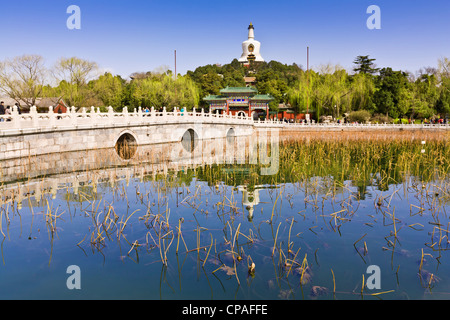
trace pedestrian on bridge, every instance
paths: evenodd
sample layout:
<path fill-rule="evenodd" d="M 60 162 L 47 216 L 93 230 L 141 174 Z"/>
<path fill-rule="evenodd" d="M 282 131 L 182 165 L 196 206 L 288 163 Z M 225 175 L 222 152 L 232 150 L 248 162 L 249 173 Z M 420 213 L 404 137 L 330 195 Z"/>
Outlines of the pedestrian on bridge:
<path fill-rule="evenodd" d="M 5 114 L 5 112 L 4 101 L 1 101 L 0 104 L 0 116 Z M 3 117 L 1 120 L 0 118 L 0 122 L 3 122 L 4 121 Z"/>

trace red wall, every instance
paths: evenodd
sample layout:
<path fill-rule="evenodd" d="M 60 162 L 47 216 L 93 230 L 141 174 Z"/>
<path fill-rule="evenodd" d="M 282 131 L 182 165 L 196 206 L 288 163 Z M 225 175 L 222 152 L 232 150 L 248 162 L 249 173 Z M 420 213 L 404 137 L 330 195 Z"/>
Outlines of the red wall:
<path fill-rule="evenodd" d="M 279 120 L 286 119 L 291 120 L 289 119 L 300 120 L 306 119 L 305 114 L 303 113 L 299 113 L 297 114 L 293 113 L 289 113 L 286 111 L 279 111 L 277 115 L 277 117 Z M 310 119 L 312 119 L 312 115 L 310 113 Z"/>
<path fill-rule="evenodd" d="M 66 113 L 67 111 L 67 109 L 63 103 L 59 102 L 58 105 L 52 110 L 56 113 L 58 113 L 58 110 L 61 109 L 61 113 Z"/>

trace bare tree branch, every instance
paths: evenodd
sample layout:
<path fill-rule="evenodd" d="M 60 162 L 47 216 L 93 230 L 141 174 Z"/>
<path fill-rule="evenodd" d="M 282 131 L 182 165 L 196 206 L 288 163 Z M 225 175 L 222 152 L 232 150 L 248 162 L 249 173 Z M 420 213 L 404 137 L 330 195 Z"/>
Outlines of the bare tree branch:
<path fill-rule="evenodd" d="M 6 93 L 10 97 L 19 103 L 23 102 L 30 107 L 35 105 L 36 99 L 42 93 L 42 89 L 47 72 L 47 70 L 44 65 L 44 59 L 39 55 L 25 55 L 16 57 L 12 60 L 8 59 L 0 63 L 0 89 Z"/>

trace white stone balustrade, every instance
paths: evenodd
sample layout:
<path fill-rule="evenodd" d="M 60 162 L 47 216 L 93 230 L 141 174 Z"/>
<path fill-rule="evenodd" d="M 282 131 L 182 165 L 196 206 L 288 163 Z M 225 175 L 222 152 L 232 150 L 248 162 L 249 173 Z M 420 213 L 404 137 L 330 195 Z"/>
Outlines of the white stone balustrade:
<path fill-rule="evenodd" d="M 75 128 L 84 128 L 129 126 L 172 123 L 195 122 L 249 124 L 254 124 L 251 118 L 243 116 L 224 115 L 205 112 L 203 109 L 199 112 L 198 111 L 182 112 L 176 108 L 169 113 L 164 106 L 163 112 L 158 112 L 153 108 L 148 112 L 143 111 L 141 107 L 130 113 L 127 108 L 123 108 L 123 112 L 115 112 L 110 105 L 107 112 L 100 112 L 99 108 L 92 107 L 87 111 L 85 107 L 76 112 L 74 107 L 69 108 L 67 113 L 54 113 L 52 106 L 47 113 L 38 113 L 35 107 L 31 107 L 29 113 L 25 113 L 19 114 L 14 106 L 11 115 L 0 115 L 0 133 L 6 131 L 18 130 L 22 132 L 37 130 L 53 130 Z"/>
<path fill-rule="evenodd" d="M 110 105 L 107 112 L 100 112 L 99 108 L 92 107 L 87 111 L 85 107 L 76 112 L 74 107 L 69 108 L 67 113 L 54 113 L 52 106 L 47 113 L 38 113 L 35 106 L 31 107 L 29 113 L 18 113 L 14 105 L 10 115 L 0 115 L 0 135 L 6 134 L 62 130 L 75 129 L 138 126 L 161 124 L 187 123 L 192 122 L 197 123 L 238 124 L 250 125 L 256 127 L 280 127 L 292 129 L 299 128 L 351 128 L 355 127 L 362 128 L 386 129 L 390 128 L 421 129 L 431 128 L 450 129 L 450 124 L 389 124 L 317 123 L 288 123 L 278 120 L 254 121 L 251 117 L 234 115 L 229 115 L 200 111 L 182 112 L 177 108 L 169 112 L 164 107 L 162 112 L 156 111 L 153 107 L 147 112 L 140 107 L 131 112 L 125 107 L 122 112 L 115 112 Z"/>

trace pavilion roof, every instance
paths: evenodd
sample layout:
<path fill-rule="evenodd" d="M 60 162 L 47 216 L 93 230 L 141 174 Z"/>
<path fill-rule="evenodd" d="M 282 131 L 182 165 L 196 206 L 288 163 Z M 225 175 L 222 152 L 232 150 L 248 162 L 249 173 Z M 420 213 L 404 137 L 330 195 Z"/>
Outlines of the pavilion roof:
<path fill-rule="evenodd" d="M 270 96 L 272 95 L 266 94 L 259 94 L 255 95 L 251 97 L 250 96 L 250 100 L 263 100 L 267 101 L 267 100 L 271 101 L 274 100 L 274 97 Z"/>
<path fill-rule="evenodd" d="M 209 95 L 205 97 L 204 96 L 203 100 L 208 101 L 216 101 L 214 100 L 226 101 L 227 98 L 225 96 L 219 95 Z"/>
<path fill-rule="evenodd" d="M 271 101 L 275 99 L 269 94 L 258 94 L 258 90 L 254 87 L 249 87 L 227 87 L 220 90 L 221 95 L 209 95 L 203 98 L 204 101 L 226 101 L 230 94 L 247 94 L 249 99 L 253 101 L 257 100 L 262 101 Z"/>
<path fill-rule="evenodd" d="M 250 86 L 248 87 L 227 87 L 223 89 L 220 90 L 221 93 L 246 93 L 253 94 L 258 93 L 258 90 L 255 88 Z"/>

